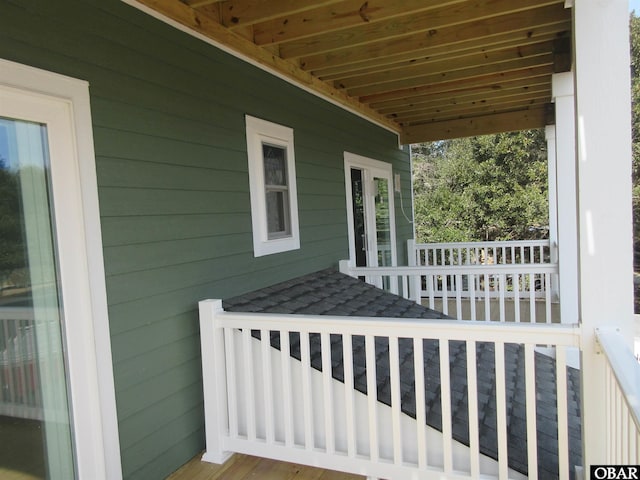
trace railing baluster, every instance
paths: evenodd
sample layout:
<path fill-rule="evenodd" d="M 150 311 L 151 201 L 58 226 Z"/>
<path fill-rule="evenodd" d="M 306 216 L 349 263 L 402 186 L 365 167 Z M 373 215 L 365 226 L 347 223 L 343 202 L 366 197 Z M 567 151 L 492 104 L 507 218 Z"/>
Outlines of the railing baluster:
<path fill-rule="evenodd" d="M 506 322 L 505 299 L 505 292 L 507 287 L 506 282 L 506 275 L 500 274 L 498 277 L 499 299 L 499 308 L 500 322 Z"/>
<path fill-rule="evenodd" d="M 388 338 L 389 344 L 389 361 L 391 396 L 392 424 L 393 438 L 393 460 L 396 465 L 402 465 L 403 461 L 402 446 L 401 418 L 400 375 L 399 353 L 398 338 L 394 336 Z"/>
<path fill-rule="evenodd" d="M 246 411 L 245 414 L 246 420 L 247 438 L 251 441 L 255 441 L 256 437 L 256 422 L 255 405 L 253 355 L 251 331 L 248 327 L 242 330 L 242 347 L 245 366 L 244 372 L 245 394 L 244 402 Z"/>
<path fill-rule="evenodd" d="M 560 478 L 568 478 L 569 472 L 569 452 L 568 429 L 567 375 L 566 354 L 566 348 L 562 346 L 556 346 L 556 380 L 557 402 L 558 441 L 558 450 L 559 472 Z"/>
<path fill-rule="evenodd" d="M 225 361 L 228 374 L 227 377 L 227 396 L 228 400 L 227 405 L 229 417 L 229 423 L 230 437 L 234 438 L 238 437 L 238 420 L 236 382 L 237 378 L 234 329 L 230 328 L 224 328 L 225 346 L 225 352 L 226 356 Z"/>
<path fill-rule="evenodd" d="M 329 333 L 323 332 L 321 335 L 321 347 L 322 367 L 324 411 L 325 427 L 325 445 L 326 453 L 331 454 L 335 453 L 335 434 L 333 400 L 332 366 L 331 357 L 331 345 Z"/>
<path fill-rule="evenodd" d="M 520 284 L 521 286 L 520 274 L 513 274 L 513 281 L 514 303 L 514 319 L 516 323 L 520 323 L 521 319 L 520 304 Z"/>
<path fill-rule="evenodd" d="M 456 300 L 456 318 L 461 321 L 462 317 L 462 275 L 459 274 L 455 276 Z"/>
<path fill-rule="evenodd" d="M 369 439 L 370 451 L 370 460 L 376 463 L 379 459 L 378 424 L 378 412 L 376 368 L 375 343 L 375 337 L 372 335 L 365 335 L 366 374 L 367 393 L 368 409 Z"/>
<path fill-rule="evenodd" d="M 544 290 L 545 296 L 546 318 L 546 323 L 552 323 L 553 319 L 552 316 L 551 285 L 551 275 L 545 272 L 544 276 Z"/>
<path fill-rule="evenodd" d="M 357 454 L 356 443 L 355 409 L 354 404 L 356 392 L 354 388 L 353 359 L 352 335 L 348 334 L 343 334 L 343 360 L 344 364 L 343 368 L 345 391 L 345 400 L 347 440 L 347 453 L 349 457 L 354 458 Z"/>
<path fill-rule="evenodd" d="M 272 349 L 270 341 L 270 331 L 263 329 L 260 331 L 261 341 L 263 380 L 265 423 L 265 436 L 267 444 L 273 444 L 275 440 L 274 411 L 273 392 L 273 370 L 271 353 Z"/>
<path fill-rule="evenodd" d="M 467 377 L 468 404 L 469 426 L 470 469 L 470 474 L 472 478 L 478 478 L 480 474 L 479 430 L 478 400 L 477 385 L 477 370 L 476 347 L 476 342 L 469 339 L 466 343 Z"/>
<path fill-rule="evenodd" d="M 537 430 L 536 407 L 535 361 L 534 345 L 530 344 L 524 345 L 525 353 L 525 383 L 527 437 L 528 467 L 528 477 L 533 479 L 538 478 L 537 445 Z"/>
<path fill-rule="evenodd" d="M 508 479 L 508 462 L 507 421 L 506 396 L 505 361 L 505 346 L 504 342 L 495 341 L 495 373 L 496 395 L 497 436 L 498 446 L 498 457 L 499 479 Z"/>
<path fill-rule="evenodd" d="M 451 475 L 453 469 L 452 446 L 452 425 L 451 402 L 450 368 L 449 351 L 449 341 L 445 339 L 440 339 L 439 343 L 440 365 L 441 397 L 442 432 L 443 446 L 443 462 L 445 475 Z"/>
<path fill-rule="evenodd" d="M 289 331 L 285 330 L 281 330 L 280 335 L 282 384 L 283 406 L 284 428 L 285 446 L 290 447 L 294 444 L 293 421 L 292 394 L 291 364 L 290 360 L 291 356 L 290 345 Z"/>
<path fill-rule="evenodd" d="M 472 321 L 477 320 L 476 307 L 476 276 L 471 273 L 468 277 L 468 283 L 470 287 L 469 289 L 470 307 L 470 316 Z"/>
<path fill-rule="evenodd" d="M 423 340 L 415 336 L 413 340 L 414 356 L 414 362 L 416 414 L 417 441 L 418 457 L 418 466 L 421 471 L 427 468 L 427 454 L 426 419 L 425 379 L 424 372 L 424 357 Z"/>
<path fill-rule="evenodd" d="M 309 332 L 300 332 L 300 344 L 302 372 L 303 402 L 305 433 L 305 449 L 311 452 L 314 448 L 314 441 L 313 400 L 312 389 L 310 349 L 310 337 Z"/>
<path fill-rule="evenodd" d="M 529 297 L 530 323 L 536 323 L 536 309 L 535 288 L 535 274 L 529 274 Z"/>
<path fill-rule="evenodd" d="M 448 275 L 444 274 L 446 275 L 442 275 L 442 311 L 446 316 L 448 313 Z"/>
<path fill-rule="evenodd" d="M 485 321 L 491 321 L 490 302 L 490 278 L 488 274 L 484 274 L 484 303 L 485 317 Z"/>

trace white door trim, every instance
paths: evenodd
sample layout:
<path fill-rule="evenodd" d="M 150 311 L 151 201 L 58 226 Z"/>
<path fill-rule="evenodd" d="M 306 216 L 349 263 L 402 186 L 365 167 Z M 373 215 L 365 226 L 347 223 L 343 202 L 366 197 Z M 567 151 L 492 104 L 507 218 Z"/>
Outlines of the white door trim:
<path fill-rule="evenodd" d="M 392 166 L 390 163 L 377 160 L 344 151 L 344 160 L 345 183 L 349 246 L 349 261 L 355 264 L 356 253 L 355 248 L 353 206 L 351 182 L 351 168 L 356 167 L 373 173 L 377 172 L 380 176 L 389 179 L 389 211 L 390 223 L 392 264 L 397 266 L 397 255 L 396 234 L 395 215 Z"/>
<path fill-rule="evenodd" d="M 105 280 L 88 83 L 83 81 L 0 59 L 0 114 L 10 118 L 35 121 L 48 124 L 55 218 L 65 319 L 65 339 L 67 348 L 74 443 L 78 478 L 107 479 L 121 479 L 122 477 L 106 294 Z"/>

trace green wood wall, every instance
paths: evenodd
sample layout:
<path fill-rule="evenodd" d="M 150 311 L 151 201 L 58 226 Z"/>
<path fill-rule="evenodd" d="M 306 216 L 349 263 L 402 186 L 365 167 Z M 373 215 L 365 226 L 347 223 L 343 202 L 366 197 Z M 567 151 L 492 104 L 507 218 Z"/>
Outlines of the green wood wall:
<path fill-rule="evenodd" d="M 204 448 L 203 415 L 197 303 L 199 299 L 227 297 L 330 266 L 348 256 L 343 160 L 344 150 L 395 164 L 394 171 L 402 175 L 405 212 L 411 216 L 409 159 L 406 151 L 399 151 L 396 136 L 152 18 L 117 0 L 3 0 L 0 4 L 0 57 L 89 81 L 95 145 L 118 414 L 124 476 L 133 479 L 162 479 Z M 244 121 L 245 113 L 294 128 L 302 247 L 299 251 L 253 258 Z M 412 226 L 401 213 L 399 198 L 396 194 L 398 259 L 406 260 L 405 241 L 412 236 Z"/>

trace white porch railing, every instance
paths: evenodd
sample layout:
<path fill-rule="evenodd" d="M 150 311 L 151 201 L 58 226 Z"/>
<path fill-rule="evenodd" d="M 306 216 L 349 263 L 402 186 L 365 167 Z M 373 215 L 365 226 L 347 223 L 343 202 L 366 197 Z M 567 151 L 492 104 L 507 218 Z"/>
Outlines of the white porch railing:
<path fill-rule="evenodd" d="M 605 376 L 606 402 L 604 412 L 606 412 L 606 442 L 607 446 L 606 463 L 621 465 L 640 465 L 640 366 L 618 332 L 609 330 L 597 330 L 596 334 L 597 340 L 606 357 Z"/>
<path fill-rule="evenodd" d="M 517 344 L 523 351 L 526 413 L 527 465 L 530 478 L 538 478 L 536 363 L 535 347 L 541 344 L 553 346 L 556 357 L 555 380 L 558 393 L 556 407 L 560 433 L 557 445 L 560 478 L 568 478 L 570 469 L 567 430 L 567 378 L 566 349 L 579 346 L 580 332 L 578 325 L 537 325 L 342 317 L 231 313 L 223 311 L 221 300 L 200 301 L 200 312 L 207 451 L 203 460 L 221 464 L 232 451 L 388 479 L 424 479 L 517 478 L 519 474 L 509 469 L 508 454 L 507 393 L 510 388 L 505 373 L 505 346 Z M 464 355 L 464 382 L 467 389 L 468 447 L 454 439 L 452 414 L 453 378 L 450 349 L 462 343 L 466 352 L 477 352 L 481 345 L 488 345 L 495 371 L 495 394 L 497 462 L 481 454 L 478 378 L 479 373 L 476 355 Z M 441 431 L 425 427 L 427 416 L 425 397 L 434 375 L 439 377 L 440 389 Z M 375 394 L 363 394 L 357 390 L 355 376 L 368 392 L 378 392 L 376 375 L 381 367 L 389 370 L 389 406 L 380 402 Z M 438 356 L 430 371 L 425 365 L 425 345 Z M 415 405 L 415 417 L 402 413 L 408 394 Z M 405 384 L 409 377 L 414 390 L 401 394 L 401 382 Z M 400 358 L 408 346 L 412 349 L 410 360 Z M 278 348 L 272 348 L 271 342 L 257 339 L 258 332 L 261 339 L 277 339 Z M 388 349 L 380 355 L 380 345 Z"/>
<path fill-rule="evenodd" d="M 546 323 L 552 323 L 558 320 L 554 315 L 552 292 L 550 287 L 552 277 L 558 273 L 558 264 L 450 265 L 444 266 L 353 267 L 347 261 L 340 261 L 340 271 L 354 277 L 364 277 L 367 282 L 395 293 L 439 311 L 458 319 L 473 320 L 490 320 L 495 319 L 500 321 L 531 322 L 541 318 Z M 544 315 L 538 315 L 541 308 Z"/>
<path fill-rule="evenodd" d="M 0 312 L 0 415 L 34 419 L 43 419 L 42 402 L 39 385 L 38 362 L 36 354 L 36 344 L 33 309 L 24 307 L 1 307 Z"/>
<path fill-rule="evenodd" d="M 410 252 L 415 250 L 417 265 L 436 266 L 436 265 L 449 266 L 457 265 L 542 264 L 552 263 L 554 258 L 549 240 L 490 241 L 480 242 L 417 243 L 412 240 L 410 244 Z"/>

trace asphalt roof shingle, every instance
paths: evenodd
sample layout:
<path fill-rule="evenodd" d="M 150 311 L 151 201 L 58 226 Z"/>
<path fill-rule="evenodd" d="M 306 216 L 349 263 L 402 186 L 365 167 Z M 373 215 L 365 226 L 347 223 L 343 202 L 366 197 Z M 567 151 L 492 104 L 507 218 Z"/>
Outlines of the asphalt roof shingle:
<path fill-rule="evenodd" d="M 438 319 L 450 317 L 374 287 L 359 280 L 329 269 L 321 271 L 223 301 L 224 310 L 242 312 Z M 538 440 L 538 462 L 539 478 L 551 479 L 559 477 L 557 430 L 557 402 L 554 358 L 535 352 L 536 409 Z M 510 468 L 527 475 L 527 449 L 524 356 L 524 346 L 508 342 L 505 346 L 505 358 L 508 458 Z M 496 460 L 498 454 L 495 371 L 495 343 L 477 342 L 476 347 L 480 452 Z M 461 341 L 449 341 L 452 429 L 454 439 L 469 446 L 466 343 Z M 438 340 L 425 339 L 423 342 L 427 425 L 442 431 L 439 346 Z M 581 465 L 581 444 L 579 398 L 579 370 L 567 367 L 569 434 L 569 465 Z M 413 355 L 413 340 L 399 339 L 400 360 L 401 408 L 404 413 L 416 418 Z M 375 337 L 377 397 L 380 402 L 391 405 L 388 339 Z M 352 340 L 354 381 L 355 389 L 367 394 L 364 336 L 354 336 Z M 342 336 L 331 335 L 332 376 L 344 382 L 342 346 Z M 319 334 L 310 334 L 311 363 L 314 368 L 322 370 Z M 300 360 L 300 337 L 298 333 L 290 332 L 291 355 Z M 271 332 L 271 345 L 280 349 L 279 332 Z"/>

